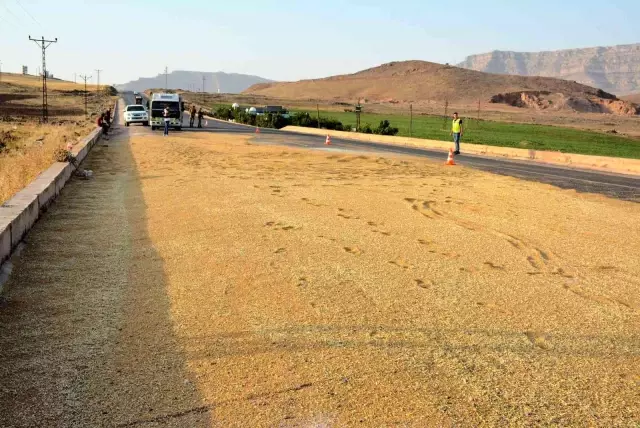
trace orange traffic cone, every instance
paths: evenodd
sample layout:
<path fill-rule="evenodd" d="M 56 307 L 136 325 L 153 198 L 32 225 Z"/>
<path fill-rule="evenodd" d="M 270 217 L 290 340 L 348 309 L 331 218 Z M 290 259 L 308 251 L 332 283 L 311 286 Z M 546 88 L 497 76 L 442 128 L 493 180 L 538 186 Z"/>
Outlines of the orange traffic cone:
<path fill-rule="evenodd" d="M 260 129 L 257 127 L 255 131 L 256 134 L 259 134 L 260 133 Z"/>
<path fill-rule="evenodd" d="M 325 145 L 331 145 L 331 139 L 330 135 L 327 135 L 325 143 Z"/>
<path fill-rule="evenodd" d="M 452 148 L 450 148 L 447 161 L 446 161 L 445 165 L 456 165 L 454 161 L 454 153 Z"/>

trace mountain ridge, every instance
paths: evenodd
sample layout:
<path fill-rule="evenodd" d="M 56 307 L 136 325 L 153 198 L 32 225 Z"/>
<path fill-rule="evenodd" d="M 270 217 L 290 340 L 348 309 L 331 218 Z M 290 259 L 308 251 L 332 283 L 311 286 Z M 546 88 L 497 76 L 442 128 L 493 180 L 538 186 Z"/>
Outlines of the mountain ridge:
<path fill-rule="evenodd" d="M 497 50 L 491 52 L 469 56 L 463 61 L 457 65 L 462 68 L 490 73 L 512 75 L 552 77 L 575 81 L 590 86 L 596 87 L 620 96 L 640 91 L 640 43 L 630 44 L 534 52 L 501 51 Z"/>
<path fill-rule="evenodd" d="M 167 75 L 167 89 L 176 90 L 180 89 L 200 92 L 203 84 L 202 77 L 205 76 L 204 87 L 206 93 L 240 93 L 254 84 L 274 82 L 271 80 L 257 76 L 237 73 L 215 72 L 204 72 L 181 70 L 175 70 Z M 165 88 L 165 74 L 160 74 L 153 77 L 141 77 L 135 80 L 115 86 L 120 91 L 135 91 L 142 92 L 151 88 Z"/>

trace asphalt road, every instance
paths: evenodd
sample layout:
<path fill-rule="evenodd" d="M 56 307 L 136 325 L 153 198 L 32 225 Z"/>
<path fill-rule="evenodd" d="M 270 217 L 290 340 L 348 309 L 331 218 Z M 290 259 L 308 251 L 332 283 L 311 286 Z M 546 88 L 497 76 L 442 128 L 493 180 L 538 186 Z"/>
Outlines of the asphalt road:
<path fill-rule="evenodd" d="M 531 162 L 502 159 L 466 154 L 464 153 L 455 157 L 457 164 L 498 174 L 516 177 L 521 179 L 546 183 L 565 189 L 573 189 L 579 192 L 597 193 L 611 197 L 640 203 L 640 178 L 632 176 L 579 169 L 554 166 Z M 356 152 L 371 152 L 424 157 L 444 162 L 446 155 L 443 151 L 365 142 L 336 138 L 332 138 L 332 146 L 325 146 L 325 137 L 270 129 L 261 128 L 259 134 L 255 133 L 255 128 L 244 125 L 209 119 L 205 119 L 202 129 L 189 129 L 189 115 L 185 113 L 184 128 L 196 132 L 212 132 L 253 134 L 255 143 L 275 144 L 301 148 Z M 132 93 L 126 93 L 122 95 L 127 104 L 131 104 L 135 101 Z"/>

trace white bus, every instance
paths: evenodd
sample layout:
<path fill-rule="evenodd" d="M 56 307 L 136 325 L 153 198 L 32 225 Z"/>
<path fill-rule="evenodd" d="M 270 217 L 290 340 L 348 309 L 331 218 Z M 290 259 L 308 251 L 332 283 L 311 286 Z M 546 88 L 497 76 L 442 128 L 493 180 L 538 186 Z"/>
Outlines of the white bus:
<path fill-rule="evenodd" d="M 177 130 L 181 130 L 184 110 L 184 102 L 179 94 L 159 93 L 153 93 L 149 105 L 150 119 L 152 131 L 153 130 L 164 127 L 164 119 L 163 112 L 165 107 L 169 107 L 170 115 L 170 122 L 169 126 Z"/>

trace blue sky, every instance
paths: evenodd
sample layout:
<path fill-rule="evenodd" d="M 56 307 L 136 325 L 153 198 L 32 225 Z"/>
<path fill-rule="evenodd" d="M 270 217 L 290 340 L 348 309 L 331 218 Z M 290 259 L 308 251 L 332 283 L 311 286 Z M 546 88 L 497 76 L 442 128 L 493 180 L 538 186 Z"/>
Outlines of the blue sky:
<path fill-rule="evenodd" d="M 3 71 L 18 72 L 24 64 L 34 71 L 40 64 L 40 52 L 28 36 L 58 37 L 59 42 L 47 51 L 47 68 L 58 77 L 73 79 L 73 73 L 97 75 L 94 69 L 103 69 L 100 82 L 121 83 L 143 76 L 155 76 L 165 68 L 210 72 L 219 71 L 253 74 L 277 80 L 296 80 L 352 72 L 392 61 L 415 59 L 452 64 L 462 61 L 467 55 L 495 50 L 534 51 L 634 43 L 640 42 L 640 0 L 593 0 L 537 1 L 465 0 L 448 2 L 423 0 L 344 0 L 304 1 L 226 0 L 190 1 L 144 0 L 134 1 L 0 0 L 0 59 Z"/>

